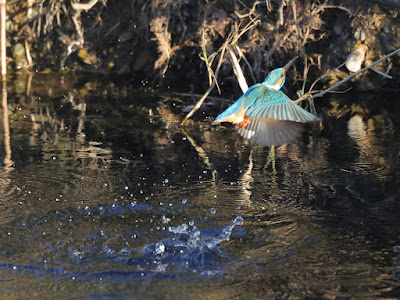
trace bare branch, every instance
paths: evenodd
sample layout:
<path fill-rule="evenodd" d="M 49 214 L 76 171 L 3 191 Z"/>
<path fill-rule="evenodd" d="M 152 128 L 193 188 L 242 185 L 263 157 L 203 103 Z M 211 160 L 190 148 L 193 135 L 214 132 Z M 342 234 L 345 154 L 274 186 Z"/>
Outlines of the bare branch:
<path fill-rule="evenodd" d="M 204 39 L 203 42 L 203 49 L 204 57 L 200 58 L 206 62 L 209 78 L 213 78 L 212 82 L 210 86 L 201 99 L 199 99 L 194 108 L 188 113 L 180 124 L 181 127 L 201 106 L 205 99 L 206 99 L 217 83 L 218 73 L 222 64 L 224 60 L 226 49 L 230 52 L 232 60 L 235 73 L 238 79 L 240 85 L 243 92 L 247 91 L 248 87 L 247 83 L 244 77 L 243 73 L 235 55 L 231 47 L 234 46 L 239 38 L 246 32 L 258 24 L 261 20 L 252 19 L 242 30 L 237 29 L 230 33 L 228 37 L 224 43 L 221 47 L 215 54 L 220 51 L 220 56 L 215 72 L 212 72 L 210 59 L 207 56 L 205 52 Z M 238 28 L 240 28 L 240 22 Z M 209 74 L 212 73 L 212 76 Z"/>
<path fill-rule="evenodd" d="M 180 126 L 184 125 L 185 122 L 200 108 L 204 101 L 208 96 L 209 94 L 214 88 L 216 84 L 219 70 L 224 58 L 226 46 L 227 46 L 227 42 L 225 42 L 224 47 L 223 47 L 221 52 L 220 57 L 215 74 L 214 78 L 211 85 L 210 86 L 206 92 L 202 97 L 203 98 L 199 99 L 194 108 L 188 113 L 180 124 Z"/>
<path fill-rule="evenodd" d="M 371 67 L 370 69 L 375 72 L 384 77 L 389 79 L 393 79 L 391 78 L 393 77 L 381 71 L 376 69 L 377 68 Z"/>
<path fill-rule="evenodd" d="M 400 52 L 400 48 L 384 56 L 370 65 L 350 75 L 346 78 L 338 82 L 329 88 L 318 93 L 314 95 L 313 94 L 313 98 L 320 97 L 324 96 L 325 94 L 334 90 L 341 85 L 346 82 L 349 81 L 355 77 L 359 74 L 366 71 L 366 70 L 370 69 L 379 63 L 388 58 Z"/>

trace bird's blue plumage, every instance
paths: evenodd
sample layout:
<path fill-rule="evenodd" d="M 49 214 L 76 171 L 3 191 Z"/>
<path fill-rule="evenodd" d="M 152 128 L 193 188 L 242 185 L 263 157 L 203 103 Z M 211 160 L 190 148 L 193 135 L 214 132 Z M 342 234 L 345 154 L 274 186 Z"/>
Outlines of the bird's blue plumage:
<path fill-rule="evenodd" d="M 247 99 L 248 94 L 252 92 L 253 90 L 259 86 L 263 85 L 261 84 L 256 84 L 252 86 L 243 94 L 243 95 L 230 106 L 223 112 L 216 117 L 215 121 L 223 120 L 224 119 L 235 113 L 237 114 L 242 108 L 243 110 L 243 99 Z M 250 100 L 247 100 L 247 101 L 248 102 Z"/>
<path fill-rule="evenodd" d="M 216 117 L 215 121 L 223 120 L 224 119 L 235 113 L 235 111 L 240 111 L 241 107 L 242 100 L 241 102 L 242 97 L 245 95 L 245 94 L 237 100 L 223 112 Z"/>

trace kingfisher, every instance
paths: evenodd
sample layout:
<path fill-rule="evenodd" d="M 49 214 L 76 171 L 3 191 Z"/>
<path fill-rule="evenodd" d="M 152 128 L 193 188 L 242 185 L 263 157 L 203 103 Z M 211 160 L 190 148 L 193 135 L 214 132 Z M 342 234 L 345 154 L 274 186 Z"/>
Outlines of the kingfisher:
<path fill-rule="evenodd" d="M 223 112 L 216 117 L 213 124 L 218 124 L 222 122 L 229 122 L 235 124 L 238 129 L 239 134 L 253 142 L 267 146 L 278 146 L 288 143 L 292 143 L 297 139 L 301 132 L 305 123 L 315 123 L 320 120 L 317 116 L 313 115 L 296 104 L 280 90 L 285 82 L 286 71 L 292 66 L 297 57 L 295 57 L 283 67 L 272 70 L 262 83 L 258 83 L 252 86 L 237 100 Z"/>

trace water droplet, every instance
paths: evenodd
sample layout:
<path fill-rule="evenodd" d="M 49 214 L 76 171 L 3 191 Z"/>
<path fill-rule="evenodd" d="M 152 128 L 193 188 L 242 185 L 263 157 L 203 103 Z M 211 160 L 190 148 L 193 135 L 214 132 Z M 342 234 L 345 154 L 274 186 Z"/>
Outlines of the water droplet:
<path fill-rule="evenodd" d="M 215 214 L 216 212 L 216 208 L 211 208 L 210 210 L 211 214 Z"/>
<path fill-rule="evenodd" d="M 165 249 L 165 245 L 161 242 L 157 242 L 159 243 L 156 243 L 155 248 L 155 252 L 159 255 L 163 253 L 164 253 Z"/>
<path fill-rule="evenodd" d="M 175 227 L 170 226 L 168 230 L 170 230 L 168 231 L 176 234 L 183 233 L 187 232 L 188 226 L 187 224 L 182 224 L 182 225 Z"/>
<path fill-rule="evenodd" d="M 164 215 L 162 217 L 162 221 L 165 225 L 166 224 L 172 220 Z"/>
<path fill-rule="evenodd" d="M 241 216 L 237 216 L 234 220 L 233 223 L 236 225 L 243 225 L 244 221 L 244 220 Z"/>

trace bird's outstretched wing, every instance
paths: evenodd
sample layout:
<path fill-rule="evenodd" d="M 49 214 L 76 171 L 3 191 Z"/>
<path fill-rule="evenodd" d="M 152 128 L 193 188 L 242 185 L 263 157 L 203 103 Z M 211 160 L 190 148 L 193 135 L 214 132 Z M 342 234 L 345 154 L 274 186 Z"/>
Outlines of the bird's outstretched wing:
<path fill-rule="evenodd" d="M 249 100 L 244 106 L 248 106 L 246 116 L 250 118 L 262 118 L 291 121 L 303 123 L 312 122 L 318 122 L 319 118 L 305 110 L 296 104 L 281 91 L 274 91 L 264 86 L 261 85 L 251 91 L 247 96 Z"/>
<path fill-rule="evenodd" d="M 238 133 L 242 136 L 258 144 L 266 146 L 279 146 L 285 144 L 289 144 L 294 143 L 301 134 L 304 125 L 301 123 L 290 121 L 286 121 L 264 118 L 258 118 L 254 119 L 250 119 L 247 126 L 238 130 Z"/>

